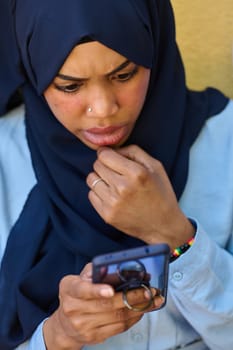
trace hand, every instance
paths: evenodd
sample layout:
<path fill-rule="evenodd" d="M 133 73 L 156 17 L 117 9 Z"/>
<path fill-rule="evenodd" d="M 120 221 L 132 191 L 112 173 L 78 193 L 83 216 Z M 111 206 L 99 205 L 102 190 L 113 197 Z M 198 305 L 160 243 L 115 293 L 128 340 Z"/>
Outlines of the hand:
<path fill-rule="evenodd" d="M 107 223 L 128 234 L 138 238 L 149 244 L 165 242 L 169 244 L 172 249 L 187 241 L 194 233 L 194 228 L 185 216 L 180 209 L 170 182 L 161 163 L 136 146 L 132 145 L 118 150 L 114 150 L 106 147 L 99 150 L 97 159 L 94 164 L 94 172 L 90 173 L 87 178 L 87 183 L 90 188 L 89 198 L 93 206 L 99 214 Z M 97 179 L 99 177 L 104 180 L 99 182 L 92 188 L 93 181 Z"/>
<path fill-rule="evenodd" d="M 60 303 L 59 307 L 55 312 L 44 324 L 44 336 L 47 350 L 79 350 L 85 345 L 91 345 L 104 342 L 108 338 L 112 336 L 125 331 L 139 321 L 145 312 L 137 312 L 127 309 L 123 302 L 122 293 L 115 293 L 110 285 L 102 284 L 92 284 L 91 277 L 92 265 L 88 264 L 79 276 L 74 276 L 70 275 L 63 278 L 60 284 L 59 295 Z M 139 289 L 128 292 L 128 299 L 132 305 L 136 305 L 147 302 L 148 300 L 143 289 Z M 165 300 L 159 296 L 154 298 L 154 303 L 147 311 L 160 307 Z"/>

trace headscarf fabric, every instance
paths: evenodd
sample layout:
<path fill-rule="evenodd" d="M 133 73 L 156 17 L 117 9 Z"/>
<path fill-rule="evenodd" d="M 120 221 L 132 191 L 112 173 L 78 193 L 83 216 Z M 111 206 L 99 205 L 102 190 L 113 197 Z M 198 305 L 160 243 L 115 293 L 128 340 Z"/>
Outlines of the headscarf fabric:
<path fill-rule="evenodd" d="M 178 199 L 186 183 L 190 148 L 207 118 L 220 112 L 226 105 L 228 99 L 216 90 L 208 89 L 202 92 L 193 92 L 186 89 L 183 65 L 176 45 L 173 13 L 169 0 L 1 0 L 0 27 L 0 82 L 5 88 L 0 94 L 0 113 L 4 112 L 11 97 L 20 87 L 25 105 L 26 134 L 37 183 L 31 191 L 20 215 L 10 233 L 1 267 L 0 278 L 0 350 L 13 349 L 30 337 L 40 322 L 51 314 L 58 306 L 58 287 L 60 279 L 65 275 L 79 273 L 85 265 L 96 255 L 142 245 L 144 242 L 128 236 L 105 223 L 92 207 L 88 199 L 87 175 L 91 171 L 97 154 L 83 144 L 58 121 L 49 108 L 43 96 L 43 92 L 53 80 L 72 49 L 86 37 L 96 40 L 138 64 L 151 69 L 151 78 L 144 106 L 133 131 L 125 144 L 136 144 L 163 163 Z"/>

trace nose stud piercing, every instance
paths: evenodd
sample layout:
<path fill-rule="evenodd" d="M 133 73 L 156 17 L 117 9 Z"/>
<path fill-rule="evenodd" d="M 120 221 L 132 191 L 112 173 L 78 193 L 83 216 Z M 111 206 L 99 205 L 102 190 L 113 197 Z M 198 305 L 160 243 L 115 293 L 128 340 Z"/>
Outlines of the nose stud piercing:
<path fill-rule="evenodd" d="M 89 106 L 87 110 L 89 111 L 87 112 L 92 112 L 92 108 L 90 107 Z"/>

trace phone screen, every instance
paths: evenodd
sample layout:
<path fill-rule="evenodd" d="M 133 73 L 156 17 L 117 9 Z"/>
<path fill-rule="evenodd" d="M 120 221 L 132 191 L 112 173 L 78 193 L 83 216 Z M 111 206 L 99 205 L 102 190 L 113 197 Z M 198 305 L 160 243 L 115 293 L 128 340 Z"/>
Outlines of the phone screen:
<path fill-rule="evenodd" d="M 164 249 L 160 250 L 156 245 L 156 251 L 153 250 L 154 246 L 149 246 L 147 247 L 137 248 L 134 250 L 125 251 L 121 254 L 119 253 L 103 256 L 98 258 L 97 261 L 93 260 L 93 281 L 97 283 L 104 283 L 112 285 L 116 291 L 121 291 L 139 288 L 142 284 L 145 286 L 155 288 L 165 297 L 167 290 L 167 285 L 169 254 L 166 246 L 160 246 Z M 148 247 L 152 247 L 149 251 Z"/>

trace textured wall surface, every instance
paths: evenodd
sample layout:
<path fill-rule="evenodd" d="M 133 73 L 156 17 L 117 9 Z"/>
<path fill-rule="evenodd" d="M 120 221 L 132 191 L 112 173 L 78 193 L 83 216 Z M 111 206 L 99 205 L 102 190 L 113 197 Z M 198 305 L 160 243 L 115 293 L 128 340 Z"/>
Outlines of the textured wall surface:
<path fill-rule="evenodd" d="M 233 0 L 171 0 L 174 9 L 177 29 L 177 41 L 179 45 L 185 66 L 186 70 L 187 83 L 189 87 L 196 89 L 201 89 L 207 86 L 213 86 L 219 88 L 227 95 L 233 98 Z"/>

